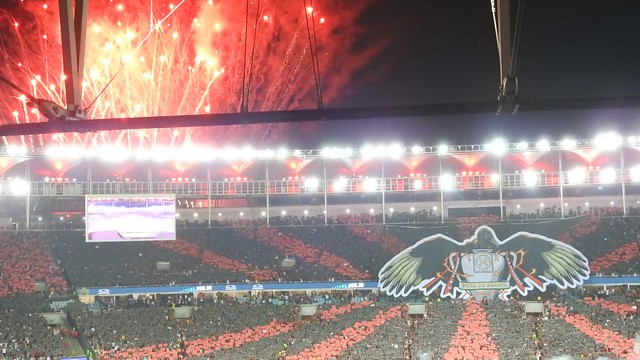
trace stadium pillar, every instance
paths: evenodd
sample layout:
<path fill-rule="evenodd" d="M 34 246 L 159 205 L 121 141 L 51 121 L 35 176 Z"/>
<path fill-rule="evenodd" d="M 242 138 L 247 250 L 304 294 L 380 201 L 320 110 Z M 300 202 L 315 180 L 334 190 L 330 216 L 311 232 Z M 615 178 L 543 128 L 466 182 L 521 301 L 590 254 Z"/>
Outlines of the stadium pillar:
<path fill-rule="evenodd" d="M 626 202 L 626 195 L 625 174 L 624 151 L 624 147 L 620 147 L 620 179 L 621 185 L 622 205 L 623 215 L 625 216 L 627 215 Z"/>
<path fill-rule="evenodd" d="M 92 175 L 91 162 L 89 162 L 87 168 L 87 172 L 88 190 L 88 194 L 92 194 L 93 189 L 92 180 Z"/>
<path fill-rule="evenodd" d="M 563 190 L 564 176 L 562 162 L 562 151 L 558 149 L 558 172 L 559 190 L 560 200 L 561 218 L 565 219 L 565 217 L 564 195 Z"/>
<path fill-rule="evenodd" d="M 207 201 L 208 223 L 208 227 L 211 228 L 211 220 L 212 222 L 211 215 L 211 209 L 212 211 L 211 204 L 211 172 L 210 165 L 208 165 L 207 168 Z"/>
<path fill-rule="evenodd" d="M 29 161 L 25 161 L 25 180 L 28 185 L 27 188 L 25 203 L 26 203 L 25 208 L 25 213 L 26 217 L 25 224 L 25 230 L 29 230 L 30 224 L 30 201 L 31 185 L 30 176 L 29 165 Z"/>
<path fill-rule="evenodd" d="M 149 163 L 147 168 L 148 172 L 148 192 L 149 194 L 153 194 L 152 185 L 152 173 L 151 164 Z"/>
<path fill-rule="evenodd" d="M 441 221 L 443 224 L 445 220 L 444 211 L 444 191 L 442 182 L 443 174 L 443 167 L 442 158 L 440 155 L 439 160 L 439 178 L 440 198 L 440 205 L 441 217 Z"/>
<path fill-rule="evenodd" d="M 500 181 L 499 182 L 499 198 L 500 216 L 500 220 L 503 221 L 504 219 L 504 209 L 503 188 L 503 183 L 502 162 L 502 156 L 498 156 L 498 172 Z"/>
<path fill-rule="evenodd" d="M 381 161 L 381 190 L 382 210 L 382 216 L 383 224 L 386 224 L 385 208 L 386 208 L 385 190 L 386 186 L 385 176 L 384 167 L 384 161 Z"/>
<path fill-rule="evenodd" d="M 324 224 L 327 225 L 328 223 L 328 210 L 327 191 L 328 193 L 327 184 L 328 184 L 327 179 L 326 159 L 323 159 L 323 181 L 324 201 L 324 212 L 323 210 L 324 216 Z"/>
<path fill-rule="evenodd" d="M 269 172 L 269 163 L 267 159 L 265 162 L 265 175 L 266 187 L 265 185 L 266 193 L 266 224 L 269 225 L 270 223 L 270 193 Z"/>

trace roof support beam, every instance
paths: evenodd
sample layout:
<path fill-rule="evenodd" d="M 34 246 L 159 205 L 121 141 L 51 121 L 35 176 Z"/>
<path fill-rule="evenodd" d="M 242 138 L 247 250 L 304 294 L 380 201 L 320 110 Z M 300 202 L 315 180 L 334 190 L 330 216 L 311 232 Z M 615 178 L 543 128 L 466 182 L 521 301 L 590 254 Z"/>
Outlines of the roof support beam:
<path fill-rule="evenodd" d="M 75 0 L 75 7 L 72 0 L 59 0 L 60 20 L 62 46 L 63 70 L 66 77 L 65 80 L 66 104 L 70 116 L 75 117 L 86 117 L 83 113 L 82 105 L 85 45 L 86 43 L 86 30 L 89 0 Z"/>

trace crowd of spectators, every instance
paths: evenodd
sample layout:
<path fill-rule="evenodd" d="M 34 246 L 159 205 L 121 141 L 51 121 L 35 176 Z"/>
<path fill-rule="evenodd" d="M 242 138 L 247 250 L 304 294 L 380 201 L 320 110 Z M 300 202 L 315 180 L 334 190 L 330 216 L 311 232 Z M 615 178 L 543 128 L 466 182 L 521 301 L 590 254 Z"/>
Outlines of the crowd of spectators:
<path fill-rule="evenodd" d="M 570 244 L 585 255 L 592 263 L 592 274 L 637 274 L 640 262 L 639 249 L 640 219 L 633 217 L 608 217 L 619 213 L 617 209 L 593 209 L 589 216 L 550 222 L 498 223 L 496 217 L 461 218 L 458 222 L 428 226 L 408 226 L 367 224 L 375 218 L 367 214 L 339 216 L 333 225 L 291 226 L 276 226 L 189 228 L 178 231 L 179 241 L 162 243 L 146 242 L 87 243 L 82 233 L 75 231 L 35 232 L 7 232 L 0 234 L 0 244 L 4 250 L 0 255 L 0 296 L 12 293 L 35 292 L 34 282 L 44 281 L 51 292 L 59 294 L 69 292 L 68 282 L 74 287 L 213 283 L 256 281 L 301 281 L 375 279 L 380 268 L 394 255 L 426 236 L 440 233 L 459 240 L 467 238 L 472 230 L 482 224 L 490 224 L 501 239 L 519 231 L 528 231 L 548 236 Z M 157 262 L 170 262 L 170 271 L 157 270 Z M 295 266 L 281 266 L 284 259 L 293 259 Z"/>
<path fill-rule="evenodd" d="M 53 294 L 66 294 L 68 290 L 68 285 L 62 274 L 59 264 L 54 259 L 49 248 L 49 243 L 47 238 L 38 233 L 28 232 L 0 232 L 0 283 L 0 297 L 11 294 L 26 293 L 33 293 L 37 291 L 36 283 L 40 282 Z"/>
<path fill-rule="evenodd" d="M 44 296 L 35 294 L 23 294 L 0 297 L 0 354 L 2 359 L 44 359 L 48 356 L 59 358 L 67 354 L 69 350 L 70 344 L 67 339 L 73 337 L 74 333 L 62 326 L 49 326 L 46 320 L 38 314 L 50 311 L 49 303 Z"/>

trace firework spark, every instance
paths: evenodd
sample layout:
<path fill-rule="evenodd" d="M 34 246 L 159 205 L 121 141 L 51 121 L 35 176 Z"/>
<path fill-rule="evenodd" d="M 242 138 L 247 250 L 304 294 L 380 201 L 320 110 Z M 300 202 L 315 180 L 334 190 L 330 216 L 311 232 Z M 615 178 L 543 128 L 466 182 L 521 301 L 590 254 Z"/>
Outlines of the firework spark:
<path fill-rule="evenodd" d="M 239 111 L 243 86 L 248 89 L 248 111 L 284 110 L 313 107 L 317 103 L 306 21 L 312 18 L 316 29 L 320 74 L 326 103 L 336 98 L 355 72 L 363 68 L 384 46 L 352 50 L 363 32 L 354 25 L 358 16 L 368 5 L 368 0 L 338 1 L 330 0 L 305 8 L 301 0 L 260 0 L 249 2 L 249 10 L 235 2 L 218 0 L 146 1 L 100 1 L 90 2 L 86 42 L 83 107 L 96 100 L 87 113 L 90 119 L 234 112 Z M 58 13 L 55 2 L 28 1 L 0 14 L 0 62 L 2 74 L 36 97 L 64 104 L 64 90 Z M 278 140 L 279 125 L 233 127 L 218 129 L 179 129 L 114 131 L 85 134 L 58 134 L 51 136 L 27 136 L 5 139 L 5 145 L 21 144 L 36 150 L 51 143 L 91 146 L 119 144 L 130 148 L 203 142 L 214 143 L 227 139 L 256 144 Z M 41 115 L 27 105 L 27 98 L 2 85 L 0 89 L 0 111 L 5 123 L 44 122 Z M 245 52 L 245 38 L 250 50 Z M 249 27 L 245 33 L 247 14 Z"/>

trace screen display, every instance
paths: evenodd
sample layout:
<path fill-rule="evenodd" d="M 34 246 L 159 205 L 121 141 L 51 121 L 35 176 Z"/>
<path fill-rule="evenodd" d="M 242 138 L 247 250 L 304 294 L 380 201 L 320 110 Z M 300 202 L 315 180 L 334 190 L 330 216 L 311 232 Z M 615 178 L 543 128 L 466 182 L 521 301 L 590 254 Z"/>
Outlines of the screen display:
<path fill-rule="evenodd" d="M 86 195 L 86 242 L 124 241 L 176 240 L 176 214 L 175 195 Z"/>

